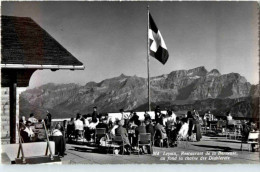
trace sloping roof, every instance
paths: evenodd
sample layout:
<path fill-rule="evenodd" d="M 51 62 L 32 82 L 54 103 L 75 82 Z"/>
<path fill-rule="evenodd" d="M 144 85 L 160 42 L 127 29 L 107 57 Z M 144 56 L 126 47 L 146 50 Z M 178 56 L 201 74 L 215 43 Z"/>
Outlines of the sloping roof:
<path fill-rule="evenodd" d="M 84 69 L 83 63 L 78 60 L 60 44 L 50 35 L 34 21 L 31 18 L 25 17 L 1 16 L 1 21 L 2 47 L 1 51 L 2 55 L 1 62 L 1 67 L 16 66 L 19 68 L 19 66 L 28 66 L 24 68 L 49 68 L 58 68 L 66 66 L 68 67 L 63 69 Z M 44 65 L 46 67 L 40 67 Z M 78 68 L 73 68 L 76 66 Z"/>

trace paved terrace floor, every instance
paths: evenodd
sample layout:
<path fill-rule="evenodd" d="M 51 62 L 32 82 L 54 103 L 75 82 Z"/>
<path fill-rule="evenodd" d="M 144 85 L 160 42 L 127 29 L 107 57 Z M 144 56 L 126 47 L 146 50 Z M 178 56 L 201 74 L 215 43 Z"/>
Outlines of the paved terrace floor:
<path fill-rule="evenodd" d="M 66 156 L 62 158 L 63 164 L 151 164 L 149 163 L 156 164 L 259 164 L 259 152 L 249 152 L 247 145 L 244 145 L 244 151 L 239 150 L 241 145 L 240 141 L 234 140 L 230 140 L 223 137 L 212 137 L 204 136 L 200 142 L 188 142 L 188 146 L 184 142 L 178 145 L 178 147 L 168 148 L 153 147 L 154 155 L 145 154 L 141 155 L 136 154 L 126 155 L 116 155 L 100 153 L 96 153 L 86 147 L 72 144 L 67 144 Z M 218 159 L 212 160 L 212 157 L 217 157 Z M 183 157 L 184 160 L 179 159 L 179 157 Z M 81 146 L 81 149 L 74 149 Z M 208 152 L 211 155 L 207 155 Z M 198 154 L 200 155 L 193 155 Z"/>

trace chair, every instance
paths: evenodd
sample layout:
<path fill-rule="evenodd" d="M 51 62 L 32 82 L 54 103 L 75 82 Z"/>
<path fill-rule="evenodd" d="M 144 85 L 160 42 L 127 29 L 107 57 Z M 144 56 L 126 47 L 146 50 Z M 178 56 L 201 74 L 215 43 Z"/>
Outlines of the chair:
<path fill-rule="evenodd" d="M 236 140 L 236 128 L 237 122 L 234 120 L 229 120 L 228 122 L 227 120 L 226 133 L 226 140 L 228 136 L 229 138 L 230 140 L 232 136 L 234 136 Z M 227 132 L 228 128 L 229 130 L 227 134 Z"/>
<path fill-rule="evenodd" d="M 259 146 L 259 139 L 258 141 L 259 137 L 259 132 L 250 132 L 248 136 L 248 137 L 247 141 L 246 139 L 242 140 L 244 139 L 241 139 L 241 149 L 243 152 L 243 144 L 248 144 L 248 149 L 250 153 L 250 149 L 252 146 L 252 144 L 258 144 Z"/>
<path fill-rule="evenodd" d="M 109 153 L 111 146 L 111 145 L 113 142 L 113 140 L 109 133 L 106 133 L 105 136 L 105 145 L 107 148 L 107 153 Z"/>
<path fill-rule="evenodd" d="M 95 142 L 96 144 L 97 142 L 97 138 L 99 137 L 100 138 L 106 135 L 106 129 L 104 128 L 96 128 L 95 131 L 95 140 L 94 138 Z"/>
<path fill-rule="evenodd" d="M 82 143 L 84 144 L 84 135 L 85 131 L 83 130 L 75 130 L 75 133 L 76 137 L 75 135 L 76 139 L 76 143 L 79 143 L 80 138 L 79 140 L 80 137 L 83 141 Z"/>
<path fill-rule="evenodd" d="M 113 149 L 113 153 L 114 155 L 114 151 L 117 146 L 115 145 L 118 145 L 118 147 L 122 146 L 123 152 L 122 150 L 122 154 L 124 154 L 125 143 L 122 136 L 121 135 L 117 135 L 113 137 L 112 140 Z"/>
<path fill-rule="evenodd" d="M 137 147 L 140 148 L 140 146 L 148 146 L 150 147 L 150 151 L 151 155 L 153 151 L 152 152 L 152 147 L 151 134 L 149 133 L 140 133 L 138 136 L 138 138 Z M 141 151 L 138 151 L 138 156 L 140 152 Z"/>
<path fill-rule="evenodd" d="M 153 137 L 153 145 L 155 145 L 154 142 L 157 141 L 155 140 L 159 138 L 155 138 L 159 136 L 160 146 L 161 147 L 163 147 L 163 141 L 166 140 L 167 146 L 168 149 L 169 145 L 169 141 L 167 136 L 163 139 L 162 140 L 162 135 L 161 131 L 157 130 L 156 130 Z"/>

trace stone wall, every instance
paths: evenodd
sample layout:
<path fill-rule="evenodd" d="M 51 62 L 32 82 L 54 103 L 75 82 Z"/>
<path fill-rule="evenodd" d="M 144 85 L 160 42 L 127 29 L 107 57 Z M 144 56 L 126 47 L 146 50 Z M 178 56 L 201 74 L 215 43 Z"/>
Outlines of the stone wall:
<path fill-rule="evenodd" d="M 9 144 L 10 142 L 10 110 L 9 93 L 9 88 L 7 87 L 2 87 L 1 90 L 1 125 L 0 123 L 1 129 L 1 144 Z M 16 121 L 18 125 L 19 119 L 19 97 L 22 92 L 26 90 L 26 88 L 24 87 L 19 87 L 18 89 L 17 87 L 16 105 Z M 18 142 L 18 136 L 16 133 L 16 142 Z"/>

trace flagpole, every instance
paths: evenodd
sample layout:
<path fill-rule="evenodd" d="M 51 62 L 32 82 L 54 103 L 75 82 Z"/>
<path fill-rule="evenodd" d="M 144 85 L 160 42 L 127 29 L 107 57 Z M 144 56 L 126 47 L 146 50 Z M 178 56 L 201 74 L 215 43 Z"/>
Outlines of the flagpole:
<path fill-rule="evenodd" d="M 149 54 L 149 4 L 147 7 L 147 20 L 148 18 L 147 22 L 148 20 L 147 29 L 147 64 L 148 80 L 148 111 L 151 111 L 150 102 L 150 74 L 149 63 L 150 59 Z"/>

